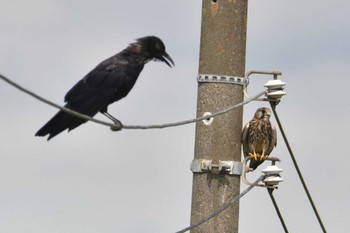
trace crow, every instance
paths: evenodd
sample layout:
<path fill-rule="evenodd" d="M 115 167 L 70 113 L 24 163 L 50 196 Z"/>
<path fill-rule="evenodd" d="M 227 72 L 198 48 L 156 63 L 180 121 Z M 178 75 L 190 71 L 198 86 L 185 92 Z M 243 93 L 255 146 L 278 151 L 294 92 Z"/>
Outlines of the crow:
<path fill-rule="evenodd" d="M 91 71 L 82 79 L 72 87 L 64 97 L 65 107 L 92 117 L 99 112 L 103 114 L 110 119 L 121 126 L 120 122 L 107 112 L 108 105 L 125 97 L 133 87 L 137 79 L 145 64 L 151 60 L 156 60 L 164 62 L 170 67 L 174 66 L 174 62 L 166 52 L 164 43 L 158 37 L 152 36 L 147 36 L 137 39 L 135 43 L 131 43 L 128 47 L 117 54 L 103 61 Z M 85 120 L 62 111 L 60 111 L 40 129 L 34 136 L 44 136 L 49 135 L 47 140 L 51 139 L 66 129 L 72 130 L 86 122 Z"/>

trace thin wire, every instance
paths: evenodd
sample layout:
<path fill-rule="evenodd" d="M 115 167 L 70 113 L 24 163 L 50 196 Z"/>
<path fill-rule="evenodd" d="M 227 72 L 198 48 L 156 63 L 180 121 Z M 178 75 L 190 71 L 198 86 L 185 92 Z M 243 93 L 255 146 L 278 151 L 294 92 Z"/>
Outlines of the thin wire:
<path fill-rule="evenodd" d="M 29 95 L 39 100 L 40 101 L 59 109 L 67 113 L 83 119 L 86 120 L 91 121 L 104 125 L 112 127 L 115 127 L 115 125 L 104 121 L 102 121 L 80 113 L 65 107 L 63 107 L 52 102 L 30 91 L 14 82 L 4 76 L 0 74 L 0 78 L 4 80 L 6 82 Z"/>
<path fill-rule="evenodd" d="M 192 225 L 181 230 L 176 232 L 177 233 L 183 233 L 187 231 L 191 230 L 209 220 L 223 211 L 234 204 L 235 202 L 241 198 L 247 193 L 254 187 L 262 180 L 264 179 L 264 175 L 262 175 L 253 183 L 250 186 L 237 196 L 232 199 L 226 204 L 211 214 Z"/>
<path fill-rule="evenodd" d="M 11 85 L 15 87 L 21 91 L 39 100 L 40 101 L 52 106 L 74 116 L 81 118 L 85 120 L 92 121 L 96 123 L 108 126 L 114 131 L 118 131 L 122 128 L 127 129 L 150 129 L 172 127 L 188 124 L 203 120 L 220 115 L 224 114 L 234 109 L 244 105 L 258 98 L 266 93 L 266 91 L 263 91 L 249 99 L 220 111 L 212 114 L 208 116 L 204 116 L 188 120 L 181 121 L 173 123 L 169 123 L 156 125 L 125 125 L 119 126 L 116 124 L 114 124 L 100 120 L 91 117 L 80 113 L 65 107 L 63 107 L 48 100 L 30 91 L 0 74 L 0 78 Z"/>
<path fill-rule="evenodd" d="M 267 188 L 267 190 L 269 194 L 274 206 L 281 223 L 283 228 L 285 232 L 286 233 L 288 233 L 288 230 L 281 214 L 278 206 L 273 195 L 274 188 Z"/>
<path fill-rule="evenodd" d="M 162 124 L 158 125 L 147 125 L 143 126 L 139 125 L 123 125 L 123 128 L 128 129 L 147 129 L 162 128 L 171 127 L 188 124 L 193 123 L 199 121 L 205 120 L 209 118 L 218 116 L 226 113 L 233 110 L 234 109 L 242 106 L 260 97 L 265 94 L 266 94 L 266 91 L 262 91 L 256 95 L 251 98 L 244 101 L 235 105 L 229 107 L 223 110 L 213 113 L 210 115 L 200 117 L 188 120 L 181 121 L 173 123 Z"/>
<path fill-rule="evenodd" d="M 307 196 L 315 214 L 320 225 L 324 233 L 326 233 L 327 232 L 324 226 L 320 216 L 314 203 L 311 195 L 304 180 L 303 176 L 300 170 L 293 152 L 286 136 L 284 130 L 280 121 L 278 115 L 276 111 L 276 106 L 274 103 L 270 102 L 274 115 L 280 129 L 281 133 L 283 137 L 288 150 L 291 157 L 296 170 L 304 189 Z"/>

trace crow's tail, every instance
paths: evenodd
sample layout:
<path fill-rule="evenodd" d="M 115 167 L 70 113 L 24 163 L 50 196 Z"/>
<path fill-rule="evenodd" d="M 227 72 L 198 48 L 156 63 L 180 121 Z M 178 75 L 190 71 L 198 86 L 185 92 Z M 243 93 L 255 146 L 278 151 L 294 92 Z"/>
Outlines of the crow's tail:
<path fill-rule="evenodd" d="M 66 129 L 72 130 L 73 129 L 86 122 L 87 121 L 77 117 L 76 117 L 70 114 L 68 114 L 62 111 L 59 111 L 55 116 L 46 123 L 43 127 L 39 129 L 35 135 L 36 136 L 45 136 L 48 134 L 49 136 L 47 140 L 49 140 L 60 133 Z M 69 109 L 69 106 L 65 106 L 68 107 Z"/>

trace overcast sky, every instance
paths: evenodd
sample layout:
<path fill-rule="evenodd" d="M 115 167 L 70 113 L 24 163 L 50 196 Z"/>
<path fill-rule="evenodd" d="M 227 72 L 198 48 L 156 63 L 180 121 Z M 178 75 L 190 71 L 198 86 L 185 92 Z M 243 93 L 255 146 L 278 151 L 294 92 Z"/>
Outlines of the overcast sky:
<path fill-rule="evenodd" d="M 190 219 L 192 176 L 189 167 L 194 151 L 194 125 L 158 130 L 126 130 L 111 132 L 109 128 L 89 122 L 69 133 L 64 132 L 49 142 L 44 138 L 34 137 L 35 132 L 58 111 L 0 81 L 0 146 L 0 232 L 9 233 L 95 233 L 174 232 L 188 226 Z M 98 1 L 38 0 L 1 0 L 0 17 L 0 73 L 42 96 L 62 105 L 65 93 L 79 80 L 102 60 L 120 51 L 136 38 L 148 35 L 160 36 L 176 65 L 172 70 L 163 63 L 148 63 L 135 86 L 127 98 L 111 106 L 108 110 L 125 124 L 143 124 L 164 123 L 193 118 L 196 112 L 197 90 L 196 76 L 198 68 L 201 10 L 201 0 L 173 1 L 134 1 L 102 0 Z M 279 115 L 310 190 L 328 232 L 342 232 L 349 227 L 350 189 L 348 162 L 349 120 L 350 108 L 349 103 L 350 25 L 349 2 L 344 0 L 318 1 L 265 0 L 249 2 L 246 70 L 278 70 L 283 73 L 287 94 L 278 107 Z M 321 232 L 280 135 L 274 154 L 282 159 L 283 176 L 285 180 L 274 194 L 290 232 Z M 255 188 L 240 201 L 240 233 L 280 233 L 282 229 L 266 190 Z M 261 91 L 268 77 L 253 76 L 248 92 L 253 95 Z M 256 108 L 267 105 L 260 102 L 253 102 L 244 108 L 244 122 L 250 120 Z M 258 171 L 249 178 L 260 175 Z M 242 183 L 241 190 L 248 187 Z"/>

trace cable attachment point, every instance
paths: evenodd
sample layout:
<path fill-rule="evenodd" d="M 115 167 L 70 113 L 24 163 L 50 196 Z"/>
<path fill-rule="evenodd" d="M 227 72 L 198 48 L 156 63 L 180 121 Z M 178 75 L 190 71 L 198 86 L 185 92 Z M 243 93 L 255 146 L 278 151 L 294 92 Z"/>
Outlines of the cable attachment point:
<path fill-rule="evenodd" d="M 261 181 L 265 184 L 258 184 L 257 186 L 261 187 L 272 188 L 274 189 L 277 188 L 278 184 L 283 181 L 283 180 L 280 175 L 280 174 L 283 170 L 276 165 L 276 162 L 280 162 L 280 159 L 275 157 L 269 157 L 264 160 L 268 160 L 272 162 L 272 164 L 263 170 L 262 169 L 262 173 L 264 173 L 264 179 Z M 252 159 L 255 159 L 251 156 L 247 156 L 243 161 L 242 180 L 245 184 L 249 185 L 253 184 L 247 180 L 246 175 L 246 174 L 252 170 L 247 165 L 248 161 Z"/>
<path fill-rule="evenodd" d="M 287 94 L 287 93 L 283 91 L 286 84 L 286 83 L 280 80 L 276 79 L 272 80 L 270 80 L 266 83 L 264 85 L 265 88 L 267 88 L 267 92 L 266 95 L 268 99 L 279 100 L 280 100 L 280 98 Z"/>
<path fill-rule="evenodd" d="M 276 165 L 273 165 L 269 166 L 261 172 L 265 174 L 265 176 L 262 182 L 267 186 L 271 187 L 276 187 L 279 183 L 283 181 L 283 180 L 280 175 L 280 174 L 283 170 Z"/>
<path fill-rule="evenodd" d="M 122 124 L 118 124 L 120 125 L 116 124 L 112 125 L 114 126 L 110 126 L 110 129 L 113 131 L 118 131 L 122 130 L 123 126 Z"/>
<path fill-rule="evenodd" d="M 273 103 L 278 104 L 283 96 L 287 93 L 283 91 L 286 84 L 286 83 L 278 79 L 278 76 L 282 75 L 282 73 L 278 71 L 254 71 L 254 70 L 246 73 L 245 77 L 249 80 L 249 77 L 253 74 L 273 75 L 273 80 L 269 80 L 268 82 L 264 84 L 264 86 L 267 90 L 266 91 L 267 93 L 265 94 L 267 98 L 262 98 L 256 100 L 275 102 Z M 244 90 L 244 94 L 246 98 L 250 98 L 247 92 L 247 86 L 245 86 Z"/>
<path fill-rule="evenodd" d="M 223 173 L 229 175 L 236 175 L 240 176 L 242 173 L 242 164 L 241 162 L 233 161 L 221 161 L 220 159 L 218 164 L 214 164 L 212 160 L 204 159 L 194 159 L 191 163 L 191 164 L 190 168 L 193 173 L 202 173 L 206 172 L 215 173 L 213 174 Z"/>
<path fill-rule="evenodd" d="M 202 121 L 205 125 L 209 125 L 213 122 L 214 118 L 210 116 L 212 116 L 212 113 L 210 112 L 205 112 L 203 115 L 203 117 L 209 117 L 207 118 L 202 120 Z"/>

